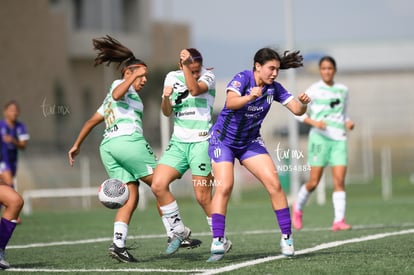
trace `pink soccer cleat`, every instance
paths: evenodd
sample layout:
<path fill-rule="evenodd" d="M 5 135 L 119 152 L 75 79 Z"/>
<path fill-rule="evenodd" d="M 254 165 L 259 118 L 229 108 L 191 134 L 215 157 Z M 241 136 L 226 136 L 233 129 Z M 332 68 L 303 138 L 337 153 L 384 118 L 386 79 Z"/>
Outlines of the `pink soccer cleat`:
<path fill-rule="evenodd" d="M 293 218 L 292 222 L 295 229 L 298 230 L 302 229 L 302 221 L 303 211 L 297 210 L 296 208 L 296 204 L 294 204 L 293 207 Z"/>
<path fill-rule="evenodd" d="M 351 225 L 345 223 L 345 222 L 344 218 L 343 220 L 336 222 L 333 223 L 332 227 L 332 231 L 351 230 L 350 229 L 352 228 Z"/>

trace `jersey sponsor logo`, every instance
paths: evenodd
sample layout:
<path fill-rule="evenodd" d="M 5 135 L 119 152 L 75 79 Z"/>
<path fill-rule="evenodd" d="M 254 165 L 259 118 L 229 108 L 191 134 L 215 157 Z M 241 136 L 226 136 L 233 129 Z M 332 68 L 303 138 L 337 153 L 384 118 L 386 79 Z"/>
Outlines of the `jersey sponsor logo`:
<path fill-rule="evenodd" d="M 260 116 L 260 115 L 256 113 L 250 114 L 245 113 L 244 116 L 247 118 L 253 119 L 261 117 Z"/>
<path fill-rule="evenodd" d="M 175 99 L 175 104 L 181 104 L 183 99 L 184 99 L 189 95 L 189 91 L 188 89 L 184 91 L 179 93 L 179 94 L 176 100 Z"/>
<path fill-rule="evenodd" d="M 258 106 L 250 105 L 252 106 L 248 106 L 247 110 L 253 112 L 261 112 L 263 111 L 263 107 L 262 106 Z"/>
<path fill-rule="evenodd" d="M 180 117 L 185 116 L 195 115 L 197 113 L 194 111 L 183 111 L 179 112 L 176 112 L 176 117 Z"/>
<path fill-rule="evenodd" d="M 205 171 L 206 169 L 206 164 L 205 163 L 201 163 L 198 167 L 201 171 Z"/>
<path fill-rule="evenodd" d="M 337 99 L 331 101 L 330 103 L 330 107 L 333 108 L 337 105 L 339 105 L 341 101 L 339 101 L 341 100 L 337 98 Z"/>
<path fill-rule="evenodd" d="M 203 137 L 208 135 L 208 131 L 201 131 L 203 132 L 199 132 L 198 135 L 199 137 Z"/>
<path fill-rule="evenodd" d="M 230 85 L 235 88 L 240 88 L 241 87 L 241 83 L 238 81 L 234 81 L 236 80 L 232 81 Z"/>

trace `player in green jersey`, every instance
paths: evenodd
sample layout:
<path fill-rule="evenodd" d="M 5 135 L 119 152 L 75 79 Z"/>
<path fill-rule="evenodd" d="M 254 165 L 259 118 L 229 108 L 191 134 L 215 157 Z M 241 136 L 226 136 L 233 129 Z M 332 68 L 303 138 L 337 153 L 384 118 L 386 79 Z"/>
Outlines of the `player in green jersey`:
<path fill-rule="evenodd" d="M 141 60 L 136 58 L 130 50 L 111 37 L 107 36 L 97 39 L 93 39 L 94 48 L 99 52 L 95 60 L 95 66 L 105 63 L 117 62 L 121 68 L 122 78 L 113 82 L 108 93 L 99 109 L 83 126 L 75 142 L 68 153 L 70 164 L 74 165 L 74 159 L 80 152 L 80 146 L 92 129 L 101 122 L 105 122 L 104 137 L 100 146 L 101 159 L 109 177 L 118 179 L 127 184 L 129 191 L 129 198 L 125 205 L 120 208 L 115 215 L 113 241 L 109 248 L 109 255 L 122 262 L 133 262 L 137 261 L 128 251 L 125 245 L 128 233 L 128 225 L 138 204 L 139 196 L 138 188 L 140 180 L 151 186 L 153 171 L 156 166 L 156 161 L 153 151 L 143 135 L 142 127 L 143 103 L 138 93 L 146 83 L 147 65 Z"/>
<path fill-rule="evenodd" d="M 319 69 L 321 80 L 312 85 L 306 92 L 312 100 L 308 108 L 309 112 L 299 118 L 303 122 L 312 126 L 309 134 L 308 151 L 308 162 L 311 167 L 309 180 L 300 189 L 295 203 L 293 207 L 293 225 L 298 230 L 302 228 L 302 221 L 303 209 L 310 196 L 319 184 L 325 166 L 330 165 L 332 170 L 333 183 L 334 189 L 332 197 L 334 209 L 334 220 L 332 226 L 332 231 L 347 230 L 352 227 L 345 222 L 345 209 L 346 203 L 345 182 L 345 178 L 347 167 L 347 138 L 346 131 L 354 129 L 354 124 L 347 116 L 348 90 L 346 86 L 335 82 L 334 77 L 337 69 L 335 60 L 329 56 L 324 56 L 319 62 Z"/>
<path fill-rule="evenodd" d="M 174 130 L 167 148 L 158 163 L 153 179 L 152 190 L 156 197 L 162 213 L 162 218 L 168 237 L 168 246 L 166 251 L 167 255 L 173 253 L 180 247 L 180 242 L 190 234 L 189 230 L 185 227 L 180 216 L 178 205 L 173 195 L 170 191 L 169 186 L 173 181 L 181 177 L 187 170 L 191 170 L 193 187 L 196 199 L 205 212 L 208 225 L 211 230 L 211 194 L 214 181 L 211 172 L 211 165 L 208 150 L 209 131 L 211 126 L 213 107 L 215 96 L 215 76 L 211 69 L 204 68 L 202 55 L 197 49 L 190 48 L 181 50 L 179 58 L 179 70 L 169 72 L 165 79 L 161 106 L 164 116 L 174 115 Z M 231 246 L 230 240 L 228 246 L 229 250 Z"/>

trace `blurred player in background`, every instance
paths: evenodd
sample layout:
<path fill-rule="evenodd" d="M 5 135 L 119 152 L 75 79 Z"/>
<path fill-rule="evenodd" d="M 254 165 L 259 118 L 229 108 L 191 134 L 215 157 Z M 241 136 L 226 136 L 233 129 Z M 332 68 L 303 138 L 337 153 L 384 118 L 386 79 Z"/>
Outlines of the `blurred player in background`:
<path fill-rule="evenodd" d="M 130 50 L 111 37 L 107 36 L 99 39 L 93 39 L 94 48 L 99 52 L 95 60 L 95 66 L 105 63 L 117 62 L 121 68 L 122 79 L 115 80 L 112 84 L 106 97 L 97 111 L 83 126 L 74 144 L 68 153 L 70 164 L 73 165 L 75 156 L 79 155 L 81 144 L 93 128 L 100 123 L 105 121 L 104 137 L 100 145 L 100 151 L 101 159 L 110 178 L 116 178 L 127 184 L 129 192 L 129 198 L 125 205 L 119 209 L 115 215 L 113 241 L 109 248 L 109 254 L 120 262 L 137 262 L 136 258 L 131 255 L 126 247 L 126 241 L 128 233 L 128 227 L 139 200 L 139 180 L 151 185 L 153 170 L 157 164 L 153 151 L 144 137 L 142 128 L 143 104 L 138 93 L 146 83 L 147 65 L 141 60 L 136 58 Z"/>
<path fill-rule="evenodd" d="M 296 115 L 301 115 L 306 112 L 309 99 L 305 93 L 300 94 L 297 101 L 280 83 L 275 81 L 280 69 L 287 69 L 302 66 L 302 56 L 297 52 L 287 52 L 282 56 L 272 49 L 268 48 L 261 48 L 254 56 L 253 70 L 246 70 L 237 74 L 230 82 L 226 89 L 227 96 L 225 105 L 212 128 L 209 150 L 215 181 L 215 190 L 212 201 L 212 214 L 213 240 L 211 246 L 211 255 L 208 261 L 213 262 L 223 258 L 226 250 L 225 230 L 227 206 L 234 183 L 234 160 L 237 158 L 243 166 L 253 174 L 263 185 L 269 194 L 272 206 L 276 216 L 282 235 L 280 242 L 282 254 L 293 257 L 294 251 L 290 212 L 286 196 L 281 186 L 276 168 L 265 146 L 260 133 L 261 125 L 269 110 L 273 101 L 279 102 Z"/>
<path fill-rule="evenodd" d="M 16 101 L 12 100 L 7 103 L 4 108 L 4 118 L 0 122 L 0 133 L 3 144 L 1 147 L 1 152 L 3 156 L 3 159 L 5 166 L 2 176 L 3 181 L 15 189 L 17 189 L 15 185 L 15 179 L 17 171 L 18 159 L 18 151 L 26 148 L 28 141 L 30 137 L 27 131 L 25 124 L 17 120 L 20 113 L 19 105 Z"/>
<path fill-rule="evenodd" d="M 211 230 L 211 202 L 213 178 L 211 174 L 211 163 L 208 154 L 208 144 L 209 132 L 212 122 L 212 115 L 215 96 L 215 76 L 211 70 L 203 68 L 203 57 L 197 49 L 191 48 L 181 50 L 179 58 L 179 70 L 169 72 L 165 79 L 161 106 L 163 114 L 168 117 L 174 114 L 174 130 L 168 146 L 158 163 L 153 179 L 152 190 L 156 197 L 162 212 L 162 219 L 168 235 L 169 242 L 166 253 L 170 254 L 175 252 L 180 247 L 180 243 L 191 233 L 184 227 L 180 215 L 178 205 L 173 195 L 170 191 L 169 186 L 173 181 L 181 177 L 190 168 L 192 175 L 192 183 L 197 201 L 205 212 L 208 225 Z M 188 245 L 195 246 L 196 242 Z"/>
<path fill-rule="evenodd" d="M 17 220 L 24 203 L 22 198 L 16 191 L 3 181 L 0 178 L 0 202 L 5 208 L 2 214 L 0 221 L 0 269 L 6 269 L 10 267 L 10 264 L 6 261 L 5 257 L 5 253 L 6 247 L 15 229 L 17 224 Z M 6 165 L 2 160 L 2 154 L 0 154 L 0 174 L 1 176 Z M 0 139 L 0 146 L 3 143 Z"/>
<path fill-rule="evenodd" d="M 3 181 L 5 183 L 17 191 L 17 183 L 16 179 L 18 163 L 18 158 L 19 150 L 24 150 L 30 137 L 27 131 L 25 124 L 18 120 L 20 109 L 18 103 L 12 99 L 5 105 L 3 113 L 5 117 L 0 122 L 0 132 L 2 143 L 0 148 L 3 159 L 4 167 L 0 177 Z M 21 218 L 17 217 L 17 223 L 21 224 Z M 1 202 L 0 207 L 1 209 Z"/>
<path fill-rule="evenodd" d="M 308 149 L 308 162 L 311 167 L 309 180 L 300 189 L 295 203 L 293 207 L 293 224 L 296 229 L 300 230 L 303 226 L 302 221 L 303 211 L 304 207 L 310 196 L 319 184 L 325 166 L 330 165 L 332 173 L 334 190 L 332 197 L 334 212 L 334 218 L 332 229 L 334 231 L 351 229 L 351 226 L 345 222 L 346 197 L 345 188 L 345 177 L 347 169 L 347 130 L 353 130 L 354 124 L 347 116 L 348 88 L 341 84 L 335 83 L 334 79 L 337 69 L 335 60 L 329 56 L 325 56 L 319 60 L 319 69 L 321 80 L 313 84 L 306 92 L 312 101 L 308 109 L 310 114 L 305 114 L 299 117 L 301 121 L 312 126 L 309 134 Z"/>

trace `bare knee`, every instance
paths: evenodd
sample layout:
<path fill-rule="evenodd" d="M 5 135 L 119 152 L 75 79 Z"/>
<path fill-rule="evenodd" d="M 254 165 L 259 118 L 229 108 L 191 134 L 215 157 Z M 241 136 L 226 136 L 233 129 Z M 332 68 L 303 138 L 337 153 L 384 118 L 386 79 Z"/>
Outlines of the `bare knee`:
<path fill-rule="evenodd" d="M 163 193 L 168 192 L 169 188 L 169 184 L 162 181 L 157 178 L 155 176 L 151 185 L 151 191 L 155 194 L 153 195 L 157 196 L 157 197 L 162 195 Z"/>

